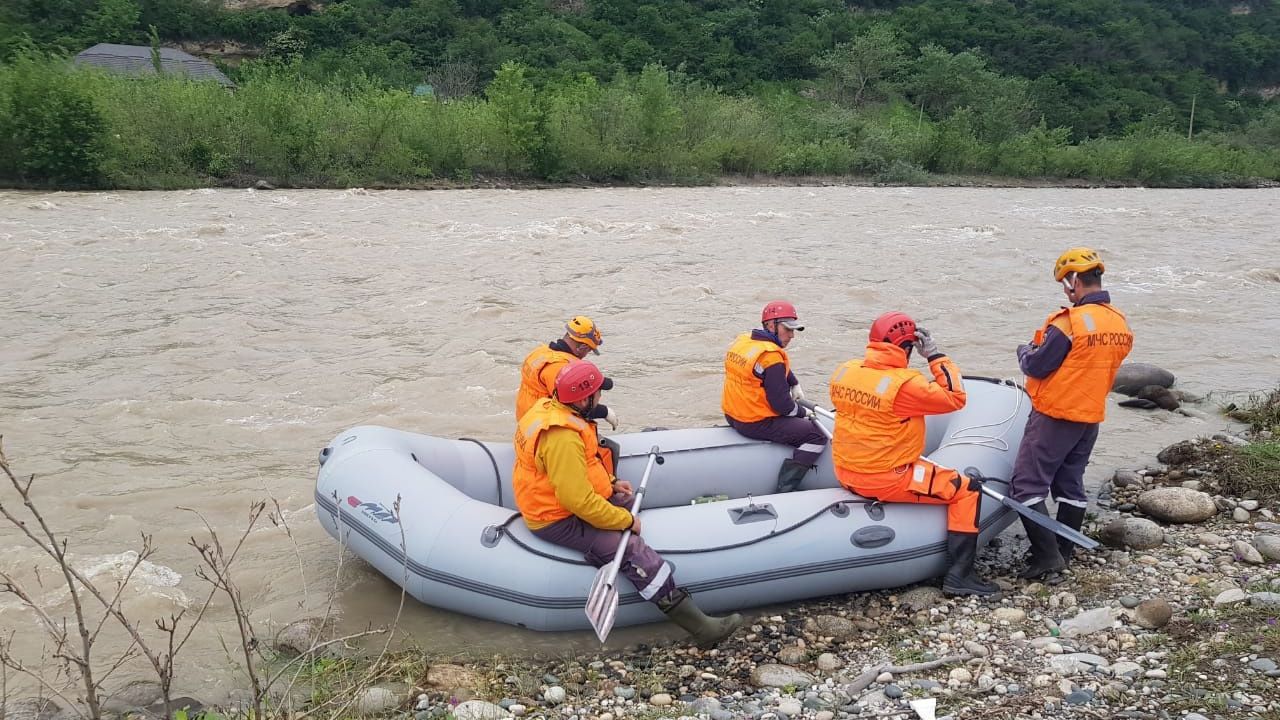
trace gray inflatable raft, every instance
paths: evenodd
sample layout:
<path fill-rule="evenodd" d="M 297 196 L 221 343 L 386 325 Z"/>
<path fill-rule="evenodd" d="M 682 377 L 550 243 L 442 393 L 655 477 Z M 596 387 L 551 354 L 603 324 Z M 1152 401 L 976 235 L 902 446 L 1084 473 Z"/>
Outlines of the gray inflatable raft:
<path fill-rule="evenodd" d="M 704 611 L 719 612 L 821 596 L 908 585 L 942 574 L 946 568 L 944 506 L 874 503 L 846 491 L 836 483 L 828 450 L 797 492 L 772 495 L 780 462 L 791 454 L 791 448 L 747 439 L 727 427 L 652 431 L 611 436 L 620 448 L 617 476 L 637 484 L 651 446 L 659 446 L 663 463 L 654 467 L 642 510 L 645 538 L 672 566 L 678 583 L 693 593 Z M 514 508 L 511 478 L 514 456 L 512 443 L 447 439 L 364 425 L 339 434 L 321 453 L 315 496 L 319 521 L 332 536 L 424 604 L 547 632 L 589 628 L 583 608 L 595 571 L 578 553 L 543 542 L 530 533 Z M 967 377 L 968 406 L 956 413 L 928 418 L 927 456 L 935 462 L 960 469 L 975 467 L 988 477 L 1008 478 L 1030 407 L 1023 389 L 1010 382 Z M 617 626 L 662 621 L 662 614 L 621 578 Z M 1011 524 L 1014 514 L 988 498 L 982 499 L 982 544 Z M 691 502 L 722 495 L 729 499 Z"/>

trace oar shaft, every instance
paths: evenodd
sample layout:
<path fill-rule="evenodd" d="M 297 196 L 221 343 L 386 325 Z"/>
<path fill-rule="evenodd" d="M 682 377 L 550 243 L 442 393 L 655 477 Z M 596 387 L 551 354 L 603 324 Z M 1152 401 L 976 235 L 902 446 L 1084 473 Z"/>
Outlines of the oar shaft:
<path fill-rule="evenodd" d="M 639 512 L 643 496 L 654 466 L 658 457 L 659 449 L 656 445 L 651 447 L 648 456 L 648 461 L 639 486 L 634 492 L 635 497 L 630 510 L 633 517 Z M 623 552 L 632 533 L 629 528 L 623 532 L 613 559 L 610 564 L 610 568 L 606 583 L 612 584 L 615 580 L 620 567 Z"/>
<path fill-rule="evenodd" d="M 1028 507 L 1024 504 L 1010 498 L 981 483 L 981 491 L 1029 520 L 1046 528 L 1058 535 L 1086 549 L 1093 549 L 1099 546 L 1097 542 L 1086 535 Z M 798 403 L 815 414 L 832 420 L 836 417 L 835 412 L 801 399 Z M 813 422 L 829 439 L 833 438 L 833 433 L 815 418 Z"/>

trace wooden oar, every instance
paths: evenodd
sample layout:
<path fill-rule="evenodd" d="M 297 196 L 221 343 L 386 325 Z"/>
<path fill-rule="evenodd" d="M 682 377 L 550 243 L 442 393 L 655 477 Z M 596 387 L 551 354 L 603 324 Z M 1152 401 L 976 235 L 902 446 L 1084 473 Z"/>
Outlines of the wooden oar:
<path fill-rule="evenodd" d="M 1006 496 L 987 486 L 982 477 L 970 477 L 970 479 L 978 481 L 981 492 L 1029 520 L 1082 547 L 1091 550 L 1098 547 L 1099 543 L 1086 535 L 1028 507 L 1024 504 Z M 832 420 L 836 418 L 834 411 L 818 406 L 807 400 L 802 400 L 798 403 L 813 413 Z M 834 434 L 815 417 L 812 420 L 830 440 Z"/>
<path fill-rule="evenodd" d="M 598 570 L 589 591 L 585 608 L 585 612 L 600 641 L 604 642 L 613 627 L 619 602 L 619 595 L 616 585 L 616 581 L 625 548 L 631 535 L 631 530 L 627 529 L 622 535 L 612 561 Z M 638 489 L 634 491 L 635 498 L 631 510 L 632 516 L 639 512 L 641 501 L 654 466 L 658 461 L 659 448 L 655 444 L 648 453 L 648 461 Z"/>

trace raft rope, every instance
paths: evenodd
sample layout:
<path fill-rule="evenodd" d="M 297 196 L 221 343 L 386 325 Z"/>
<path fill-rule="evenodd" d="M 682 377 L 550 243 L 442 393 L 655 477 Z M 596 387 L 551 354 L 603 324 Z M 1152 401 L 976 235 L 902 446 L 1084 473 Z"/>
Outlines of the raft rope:
<path fill-rule="evenodd" d="M 1012 426 L 1011 422 L 1019 413 L 1026 390 L 1012 380 L 974 376 L 965 379 L 1008 385 L 1019 388 L 1022 392 L 1017 393 L 1017 400 L 1010 414 L 998 422 L 979 424 L 961 427 L 939 446 L 933 452 L 954 446 L 971 445 L 990 448 L 1005 452 L 1009 451 L 1011 447 L 1004 437 Z M 997 435 L 982 434 L 974 432 L 984 428 L 994 428 L 1009 424 Z"/>
<path fill-rule="evenodd" d="M 963 427 L 951 436 L 950 440 L 942 444 L 935 451 L 949 446 L 974 445 L 1007 451 L 1011 448 L 1003 438 L 1011 425 L 997 435 L 974 435 L 968 434 L 979 429 L 1004 425 L 1016 417 L 1021 407 L 1026 390 L 1014 380 L 975 376 L 964 379 L 1007 385 L 1022 389 L 1011 413 L 1001 421 Z M 745 547 L 789 533 L 804 526 L 837 507 L 845 505 L 874 504 L 878 501 L 866 499 L 848 499 L 831 503 L 788 527 L 751 539 L 719 546 L 693 549 L 653 549 L 659 555 L 676 555 L 695 554 L 735 549 Z M 522 516 L 517 511 L 497 529 L 520 548 L 534 555 L 559 562 L 577 565 L 590 565 L 583 560 L 575 560 L 546 553 L 523 542 L 508 530 L 509 526 Z M 493 455 L 485 448 L 492 462 Z M 480 443 L 469 438 L 460 438 L 465 440 Z M 498 468 L 494 461 L 495 474 Z"/>
<path fill-rule="evenodd" d="M 490 460 L 494 473 L 497 492 L 497 505 L 502 507 L 503 501 L 503 496 L 502 477 L 494 456 L 484 443 L 473 438 L 462 437 L 458 439 L 461 441 L 467 441 L 472 442 L 481 447 Z"/>
<path fill-rule="evenodd" d="M 664 549 L 654 548 L 655 552 L 661 555 L 677 555 L 696 554 L 735 549 L 745 547 L 789 533 L 806 525 L 839 506 L 846 505 L 873 504 L 877 501 L 865 499 L 848 499 L 830 503 L 812 514 L 781 530 L 774 530 L 765 535 L 734 543 L 717 546 L 692 549 Z M 584 561 L 565 558 L 538 550 L 519 539 L 507 528 L 522 515 L 516 512 L 505 522 L 498 529 L 518 547 L 540 557 L 570 564 L 581 565 L 590 565 Z"/>

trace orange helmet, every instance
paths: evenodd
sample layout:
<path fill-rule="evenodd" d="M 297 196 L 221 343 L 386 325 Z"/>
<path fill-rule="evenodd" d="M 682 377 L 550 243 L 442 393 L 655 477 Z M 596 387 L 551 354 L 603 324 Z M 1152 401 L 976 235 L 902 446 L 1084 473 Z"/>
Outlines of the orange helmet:
<path fill-rule="evenodd" d="M 785 326 L 792 330 L 801 331 L 805 328 L 798 321 L 798 315 L 795 307 L 791 302 L 776 300 L 767 304 L 763 307 L 761 318 L 762 323 L 777 319 Z"/>
<path fill-rule="evenodd" d="M 917 340 L 916 325 L 913 319 L 904 313 L 897 311 L 891 311 L 883 314 L 874 321 L 870 329 L 869 338 L 870 342 L 887 342 L 901 347 L 904 343 L 913 343 Z"/>
<path fill-rule="evenodd" d="M 587 316 L 578 315 L 572 318 L 565 325 L 566 332 L 572 339 L 589 347 L 595 355 L 600 353 L 599 348 L 603 343 L 602 335 L 597 325 Z"/>
<path fill-rule="evenodd" d="M 589 397 L 602 388 L 605 380 L 602 372 L 593 363 L 586 361 L 577 361 L 569 363 L 557 376 L 555 384 L 556 398 L 563 403 L 573 403 Z"/>
<path fill-rule="evenodd" d="M 1090 248 L 1084 247 L 1074 247 L 1067 250 L 1059 256 L 1054 267 L 1054 276 L 1056 281 L 1061 281 L 1069 273 L 1079 273 L 1095 269 L 1101 273 L 1105 271 L 1105 267 L 1097 252 Z"/>

